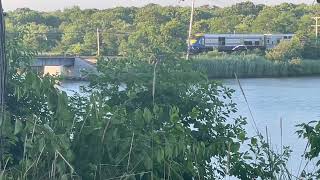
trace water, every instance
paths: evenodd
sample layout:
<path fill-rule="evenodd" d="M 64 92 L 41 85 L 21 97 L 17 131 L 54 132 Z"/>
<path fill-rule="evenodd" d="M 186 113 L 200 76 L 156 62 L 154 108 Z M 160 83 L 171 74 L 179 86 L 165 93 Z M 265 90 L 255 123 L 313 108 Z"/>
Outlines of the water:
<path fill-rule="evenodd" d="M 81 91 L 81 86 L 86 86 L 90 83 L 89 82 L 83 81 L 64 81 L 60 84 L 59 88 L 64 91 L 69 95 L 72 95 L 76 93 L 80 93 Z"/>
<path fill-rule="evenodd" d="M 304 77 L 302 78 L 271 78 L 249 79 L 241 79 L 240 81 L 243 88 L 253 114 L 253 116 L 260 131 L 264 134 L 267 126 L 271 138 L 272 146 L 275 151 L 279 152 L 281 143 L 280 118 L 283 122 L 283 145 L 290 146 L 293 151 L 288 166 L 291 171 L 294 175 L 297 175 L 300 164 L 302 161 L 302 170 L 306 162 L 302 160 L 301 156 L 304 152 L 306 146 L 306 142 L 298 138 L 296 132 L 298 129 L 295 125 L 315 120 L 320 120 L 320 77 Z M 236 80 L 229 80 L 231 79 L 223 81 L 225 85 L 236 90 L 234 96 L 234 100 L 238 105 L 238 115 L 248 117 L 248 122 L 252 123 L 248 109 Z M 68 90 L 69 93 L 73 91 L 79 92 L 79 86 L 88 84 L 84 82 L 74 82 L 71 81 L 62 83 L 63 89 Z M 252 136 L 256 134 L 250 123 L 247 127 L 248 134 Z M 311 163 L 308 169 L 312 169 L 315 165 Z"/>
<path fill-rule="evenodd" d="M 283 145 L 288 146 L 294 151 L 288 164 L 288 166 L 295 176 L 298 172 L 301 160 L 301 156 L 304 152 L 306 146 L 306 142 L 298 137 L 296 133 L 298 129 L 297 124 L 320 120 L 320 97 L 319 93 L 320 87 L 320 77 L 307 77 L 302 78 L 280 78 L 246 79 L 241 79 L 240 81 L 243 89 L 248 101 L 256 123 L 259 129 L 259 131 L 265 134 L 267 126 L 270 135 L 273 149 L 280 151 L 281 143 L 280 118 L 283 122 Z M 250 124 L 246 127 L 250 135 L 254 135 L 256 134 L 251 125 L 253 123 L 243 96 L 236 80 L 224 80 L 224 84 L 229 87 L 236 90 L 234 96 L 234 100 L 238 105 L 239 112 L 238 113 L 248 118 Z M 307 169 L 311 169 L 315 166 L 312 162 Z M 306 161 L 303 161 L 302 168 L 304 167 Z"/>

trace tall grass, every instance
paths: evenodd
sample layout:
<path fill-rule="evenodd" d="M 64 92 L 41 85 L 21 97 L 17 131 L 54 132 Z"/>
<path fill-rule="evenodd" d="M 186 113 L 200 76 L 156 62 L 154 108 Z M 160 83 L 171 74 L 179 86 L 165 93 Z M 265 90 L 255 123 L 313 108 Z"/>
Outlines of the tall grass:
<path fill-rule="evenodd" d="M 280 77 L 297 76 L 301 76 L 320 75 L 320 60 L 305 60 L 295 59 L 290 61 L 276 62 L 271 61 L 266 59 L 262 56 L 252 54 L 246 55 L 242 54 L 236 55 L 231 55 L 224 54 L 217 56 L 200 56 L 195 58 L 194 63 L 196 68 L 205 72 L 208 74 L 209 78 L 230 78 L 234 77 L 234 73 L 243 78 L 246 77 Z"/>

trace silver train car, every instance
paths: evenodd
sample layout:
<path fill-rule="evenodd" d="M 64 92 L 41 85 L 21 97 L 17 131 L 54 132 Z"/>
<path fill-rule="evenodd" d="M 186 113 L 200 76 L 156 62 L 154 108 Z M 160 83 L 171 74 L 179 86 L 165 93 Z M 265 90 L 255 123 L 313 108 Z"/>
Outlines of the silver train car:
<path fill-rule="evenodd" d="M 254 49 L 258 49 L 265 50 L 274 48 L 278 44 L 283 40 L 289 40 L 293 38 L 294 34 L 197 34 L 190 40 L 190 44 L 189 48 L 192 53 L 199 53 L 209 51 L 213 51 L 211 50 L 216 49 L 219 51 L 229 52 L 247 50 Z"/>

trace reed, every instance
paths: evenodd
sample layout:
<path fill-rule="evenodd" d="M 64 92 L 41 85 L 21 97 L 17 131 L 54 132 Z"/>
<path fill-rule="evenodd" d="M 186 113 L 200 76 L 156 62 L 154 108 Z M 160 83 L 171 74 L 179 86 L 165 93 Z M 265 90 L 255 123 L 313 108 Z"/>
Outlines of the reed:
<path fill-rule="evenodd" d="M 320 60 L 308 60 L 294 59 L 290 61 L 271 61 L 266 59 L 262 56 L 254 55 L 255 54 L 246 55 L 242 54 L 238 55 L 232 55 L 222 54 L 219 56 L 200 56 L 194 59 L 194 67 L 207 73 L 209 78 L 233 78 L 235 73 L 242 78 L 248 78 L 271 77 L 280 77 L 299 76 L 303 76 L 320 75 Z"/>

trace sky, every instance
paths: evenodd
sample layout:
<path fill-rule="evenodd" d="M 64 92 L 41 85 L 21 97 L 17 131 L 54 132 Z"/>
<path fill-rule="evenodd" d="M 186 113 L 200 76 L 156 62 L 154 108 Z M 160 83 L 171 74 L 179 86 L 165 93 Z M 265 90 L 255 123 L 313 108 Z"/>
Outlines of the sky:
<path fill-rule="evenodd" d="M 25 7 L 36 10 L 43 11 L 51 11 L 71 7 L 77 5 L 84 9 L 87 8 L 92 8 L 103 9 L 115 7 L 120 6 L 143 6 L 147 4 L 152 3 L 164 5 L 171 5 L 175 6 L 179 5 L 183 6 L 187 6 L 191 4 L 191 0 L 186 0 L 183 2 L 179 2 L 179 0 L 2 0 L 4 10 L 7 11 Z M 243 1 L 241 0 L 196 0 L 196 5 L 200 6 L 201 5 L 210 4 L 208 5 L 227 6 Z M 251 0 L 255 3 L 262 4 L 278 4 L 283 2 L 294 3 L 303 3 L 312 4 L 314 0 Z"/>

